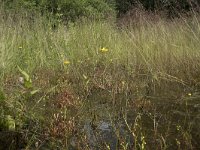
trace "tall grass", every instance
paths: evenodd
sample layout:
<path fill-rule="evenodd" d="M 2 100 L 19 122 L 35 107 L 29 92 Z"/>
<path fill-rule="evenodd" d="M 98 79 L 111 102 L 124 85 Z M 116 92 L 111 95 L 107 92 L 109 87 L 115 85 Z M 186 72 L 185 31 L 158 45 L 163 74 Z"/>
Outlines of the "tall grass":
<path fill-rule="evenodd" d="M 7 14 L 2 11 L 0 14 L 1 19 L 0 26 L 0 70 L 2 88 L 6 96 L 6 106 L 13 111 L 9 111 L 10 115 L 19 120 L 22 119 L 21 124 L 28 124 L 33 131 L 26 133 L 33 139 L 38 140 L 41 129 L 45 125 L 50 128 L 48 134 L 52 136 L 55 131 L 53 127 L 59 119 L 55 114 L 63 115 L 64 110 L 66 114 L 64 122 L 69 118 L 73 120 L 68 122 L 68 127 L 58 127 L 65 130 L 65 139 L 75 126 L 73 118 L 77 118 L 81 120 L 92 117 L 96 110 L 95 105 L 107 103 L 111 110 L 113 116 L 118 115 L 119 110 L 126 114 L 126 108 L 134 108 L 139 111 L 140 105 L 145 105 L 141 107 L 148 107 L 148 101 L 143 101 L 145 99 L 155 97 L 162 99 L 176 99 L 187 98 L 188 94 L 193 95 L 198 97 L 200 65 L 200 25 L 198 15 L 191 18 L 182 18 L 175 20 L 165 20 L 161 18 L 158 20 L 145 21 L 125 27 L 119 28 L 115 23 L 107 21 L 91 21 L 83 20 L 66 26 L 61 23 L 55 24 L 55 22 L 39 15 L 36 17 L 31 18 L 27 15 Z M 17 66 L 29 74 L 33 80 L 34 86 L 39 87 L 41 91 L 33 96 L 23 94 L 30 91 L 21 87 L 17 80 L 21 75 Z M 40 123 L 35 126 L 30 124 L 35 118 Z M 165 145 L 167 140 L 160 134 L 160 139 Z M 141 141 L 140 150 L 145 144 L 144 137 Z M 91 110 L 91 116 L 82 112 Z M 59 106 L 71 105 L 69 110 L 64 107 Z M 138 131 L 141 137 L 145 136 L 143 132 Z M 23 125 L 19 126 L 17 130 L 20 131 Z M 72 91 L 72 97 L 67 92 Z M 45 118 L 52 118 L 45 122 Z M 147 146 L 151 147 L 150 140 Z M 137 104 L 139 98 L 142 102 Z M 34 143 L 30 139 L 30 145 Z M 190 142 L 187 146 L 191 148 Z M 61 103 L 57 108 L 57 103 Z M 19 114 L 17 117 L 15 110 Z M 108 51 L 102 51 L 103 48 Z M 34 105 L 34 109 L 30 109 Z M 25 112 L 25 117 L 22 108 Z M 31 134 L 35 132 L 38 134 Z"/>
<path fill-rule="evenodd" d="M 79 22 L 68 27 L 61 24 L 56 27 L 56 29 L 52 29 L 53 23 L 45 18 L 40 16 L 36 18 L 28 18 L 28 16 L 16 16 L 14 20 L 12 16 L 1 14 L 2 19 L 1 26 L 1 72 L 7 72 L 14 71 L 17 65 L 30 72 L 35 69 L 41 68 L 58 69 L 63 69 L 63 61 L 68 58 L 71 63 L 68 68 L 70 68 L 80 74 L 89 73 L 99 64 L 103 64 L 106 69 L 114 69 L 123 74 L 124 71 L 118 66 L 122 66 L 130 72 L 134 72 L 133 75 L 143 73 L 149 76 L 150 74 L 159 79 L 166 78 L 173 76 L 173 79 L 181 82 L 185 82 L 189 83 L 193 81 L 197 83 L 194 78 L 198 77 L 199 57 L 199 37 L 200 31 L 199 22 L 195 17 L 187 20 L 184 18 L 172 21 L 165 21 L 161 19 L 156 22 L 144 22 L 137 27 L 131 26 L 126 29 L 117 29 L 116 25 L 109 22 Z M 99 51 L 102 47 L 106 47 L 110 50 L 104 54 Z M 86 69 L 85 70 L 86 66 L 91 66 Z"/>

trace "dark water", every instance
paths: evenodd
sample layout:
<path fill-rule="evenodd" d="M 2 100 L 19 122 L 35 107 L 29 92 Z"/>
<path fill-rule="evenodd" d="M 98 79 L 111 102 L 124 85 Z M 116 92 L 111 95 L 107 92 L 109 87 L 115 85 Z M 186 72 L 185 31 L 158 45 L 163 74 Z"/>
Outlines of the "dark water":
<path fill-rule="evenodd" d="M 110 150 L 123 149 L 120 145 L 123 141 L 127 147 L 127 149 L 140 149 L 139 144 L 141 144 L 141 137 L 143 133 L 145 137 L 145 142 L 147 146 L 145 149 L 179 149 L 177 148 L 186 149 L 198 149 L 200 142 L 200 97 L 196 96 L 189 96 L 182 99 L 159 99 L 159 97 L 155 97 L 150 99 L 141 100 L 142 102 L 136 105 L 126 106 L 120 108 L 116 107 L 112 109 L 113 106 L 109 103 L 109 105 L 100 103 L 98 101 L 92 102 L 87 110 L 90 115 L 86 115 L 82 122 L 82 130 L 85 134 L 87 138 L 87 142 L 91 150 L 95 150 L 104 149 L 109 146 Z M 162 139 L 166 141 L 165 146 L 161 147 L 160 144 Z M 181 143 L 180 148 L 177 144 L 177 139 Z M 137 127 L 133 128 L 136 125 L 136 121 L 139 125 L 138 129 Z M 133 132 L 138 135 L 134 138 Z M 137 132 L 132 130 L 137 129 Z M 94 115 L 96 117 L 94 120 Z M 137 141 L 139 143 L 134 143 Z"/>
<path fill-rule="evenodd" d="M 200 141 L 200 96 L 195 95 L 193 96 L 189 96 L 177 99 L 173 99 L 154 97 L 131 101 L 125 103 L 113 104 L 106 100 L 99 99 L 94 97 L 86 102 L 79 118 L 77 121 L 79 125 L 78 135 L 81 134 L 86 136 L 86 143 L 81 143 L 81 149 L 85 149 L 86 147 L 92 150 L 103 150 L 109 147 L 109 149 L 114 150 L 123 149 L 121 145 L 124 144 L 128 150 L 137 149 L 141 149 L 141 136 L 145 137 L 146 149 L 195 149 L 199 149 Z M 22 149 L 24 145 L 21 134 L 14 132 L 0 132 L 0 149 Z M 77 144 L 80 140 L 78 136 L 72 135 L 69 141 L 68 149 L 72 150 L 76 150 L 78 146 Z M 178 140 L 181 144 L 179 148 L 176 140 Z M 47 149 L 52 149 L 46 145 Z M 10 148 L 9 145 L 13 145 Z"/>

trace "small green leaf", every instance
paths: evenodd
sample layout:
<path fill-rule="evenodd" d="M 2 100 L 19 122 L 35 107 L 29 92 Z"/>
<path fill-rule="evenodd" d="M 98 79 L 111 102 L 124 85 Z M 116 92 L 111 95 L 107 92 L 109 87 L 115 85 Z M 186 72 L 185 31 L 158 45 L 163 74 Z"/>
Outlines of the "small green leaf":
<path fill-rule="evenodd" d="M 30 76 L 28 75 L 29 74 L 24 71 L 18 66 L 17 65 L 19 72 L 20 70 L 20 72 L 24 77 L 26 81 L 32 82 Z"/>
<path fill-rule="evenodd" d="M 35 90 L 34 90 L 29 93 L 32 95 L 33 95 L 39 92 L 41 90 L 39 89 Z"/>
<path fill-rule="evenodd" d="M 13 116 L 7 115 L 6 114 L 5 119 L 6 127 L 10 130 L 14 131 L 15 129 L 15 120 L 11 117 Z"/>
<path fill-rule="evenodd" d="M 32 88 L 32 82 L 28 81 L 25 80 L 24 83 L 24 87 L 27 88 Z"/>

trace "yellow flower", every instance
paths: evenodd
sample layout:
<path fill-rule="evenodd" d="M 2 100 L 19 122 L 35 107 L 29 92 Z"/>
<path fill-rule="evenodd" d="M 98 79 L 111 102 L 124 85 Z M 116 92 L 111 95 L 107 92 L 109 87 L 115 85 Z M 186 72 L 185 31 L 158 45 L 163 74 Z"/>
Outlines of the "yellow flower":
<path fill-rule="evenodd" d="M 66 65 L 70 64 L 70 61 L 66 60 L 62 63 L 64 63 Z"/>
<path fill-rule="evenodd" d="M 99 50 L 102 52 L 108 52 L 108 49 L 104 47 L 101 49 Z"/>
<path fill-rule="evenodd" d="M 22 46 L 20 46 L 19 49 L 22 49 Z"/>

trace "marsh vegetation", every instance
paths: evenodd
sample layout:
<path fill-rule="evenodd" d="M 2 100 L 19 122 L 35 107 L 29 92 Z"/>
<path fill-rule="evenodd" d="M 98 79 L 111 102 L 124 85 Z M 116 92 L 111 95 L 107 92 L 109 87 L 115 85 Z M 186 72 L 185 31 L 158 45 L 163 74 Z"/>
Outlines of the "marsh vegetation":
<path fill-rule="evenodd" d="M 109 149 L 120 149 L 124 150 L 135 149 L 181 149 L 200 149 L 200 39 L 200 21 L 198 13 L 192 11 L 190 17 L 183 15 L 173 19 L 165 18 L 141 10 L 136 13 L 135 20 L 129 18 L 122 24 L 123 19 L 105 18 L 93 19 L 83 18 L 69 23 L 38 13 L 28 13 L 24 11 L 19 13 L 7 12 L 3 8 L 0 12 L 0 85 L 0 149 Z"/>

